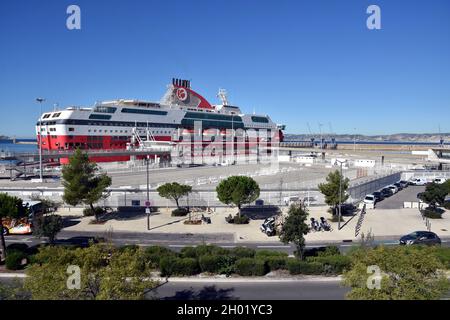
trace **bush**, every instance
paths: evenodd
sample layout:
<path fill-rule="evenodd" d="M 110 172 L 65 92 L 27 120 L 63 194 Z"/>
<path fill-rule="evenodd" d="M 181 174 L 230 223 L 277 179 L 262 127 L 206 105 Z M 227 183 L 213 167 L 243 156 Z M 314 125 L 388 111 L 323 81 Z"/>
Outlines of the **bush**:
<path fill-rule="evenodd" d="M 336 246 L 326 246 L 324 250 L 322 251 L 318 251 L 317 256 L 332 256 L 339 255 L 341 254 L 339 248 Z"/>
<path fill-rule="evenodd" d="M 290 274 L 294 275 L 298 274 L 313 275 L 318 275 L 323 273 L 324 272 L 322 263 L 316 262 L 303 261 L 293 258 L 289 258 L 291 259 L 287 259 L 287 267 L 290 273 Z"/>
<path fill-rule="evenodd" d="M 23 268 L 22 261 L 22 260 L 27 258 L 27 256 L 24 252 L 16 250 L 12 250 L 7 254 L 5 262 L 6 268 L 10 270 L 18 270 Z"/>
<path fill-rule="evenodd" d="M 177 257 L 177 254 L 173 251 L 172 251 L 165 247 L 157 246 L 152 246 L 147 248 L 146 248 L 144 252 L 144 257 L 147 262 L 149 262 L 152 267 L 157 268 L 161 268 L 161 259 L 165 257 L 169 257 L 167 258 L 173 257 L 173 258 Z"/>
<path fill-rule="evenodd" d="M 287 253 L 283 252 L 267 250 L 257 250 L 255 256 L 257 258 L 276 257 L 287 257 L 288 255 Z"/>
<path fill-rule="evenodd" d="M 428 207 L 423 210 L 423 215 L 428 218 L 433 219 L 440 219 L 442 218 L 442 214 L 445 212 L 444 210 L 439 208 L 434 208 Z"/>
<path fill-rule="evenodd" d="M 193 258 L 179 258 L 175 260 L 174 273 L 175 275 L 186 276 L 197 274 L 200 272 L 199 266 L 197 260 Z"/>
<path fill-rule="evenodd" d="M 284 269 L 286 269 L 287 265 L 287 257 L 281 256 L 266 256 L 264 259 L 268 268 L 271 270 L 269 271 Z"/>
<path fill-rule="evenodd" d="M 8 245 L 6 249 L 7 253 L 13 251 L 18 251 L 22 252 L 27 253 L 29 249 L 28 245 L 24 243 L 14 243 L 9 245 Z"/>
<path fill-rule="evenodd" d="M 228 254 L 228 250 L 225 249 L 215 245 L 198 245 L 200 246 L 192 247 L 185 247 L 181 250 L 181 254 L 183 257 L 192 258 L 197 258 L 197 259 L 204 255 L 224 255 Z"/>
<path fill-rule="evenodd" d="M 226 222 L 230 223 L 231 224 L 248 224 L 250 220 L 246 215 L 240 215 L 242 216 L 236 215 L 233 218 L 230 213 L 230 215 L 229 216 L 225 218 Z"/>
<path fill-rule="evenodd" d="M 268 271 L 268 269 L 266 265 L 264 260 L 260 259 L 248 258 L 244 258 L 237 260 L 235 264 L 235 272 L 240 275 L 243 276 L 261 276 L 265 275 Z"/>
<path fill-rule="evenodd" d="M 199 262 L 200 268 L 202 272 L 219 273 L 222 267 L 222 257 L 214 255 L 204 255 L 200 257 Z"/>
<path fill-rule="evenodd" d="M 93 210 L 89 207 L 90 208 L 85 208 L 83 211 L 83 215 L 86 216 L 96 216 L 100 215 L 104 213 L 104 209 L 100 207 L 94 207 L 94 210 Z"/>
<path fill-rule="evenodd" d="M 176 261 L 178 258 L 171 256 L 167 256 L 169 257 L 161 257 L 159 265 L 160 269 L 161 276 L 170 276 L 174 274 L 175 274 L 175 265 Z"/>
<path fill-rule="evenodd" d="M 237 259 L 244 258 L 253 258 L 255 255 L 255 250 L 250 248 L 242 247 L 235 247 L 230 251 L 230 255 L 236 257 Z"/>
<path fill-rule="evenodd" d="M 345 270 L 350 268 L 351 264 L 351 260 L 348 256 L 338 255 L 328 255 L 330 256 L 325 256 L 311 257 L 307 258 L 307 262 L 313 262 L 320 263 L 323 267 L 323 272 L 330 274 L 342 274 Z"/>
<path fill-rule="evenodd" d="M 450 248 L 446 247 L 434 247 L 434 253 L 437 258 L 445 265 L 447 269 L 450 269 Z"/>
<path fill-rule="evenodd" d="M 179 208 L 172 210 L 171 216 L 177 217 L 181 216 L 185 216 L 190 212 L 185 208 Z"/>

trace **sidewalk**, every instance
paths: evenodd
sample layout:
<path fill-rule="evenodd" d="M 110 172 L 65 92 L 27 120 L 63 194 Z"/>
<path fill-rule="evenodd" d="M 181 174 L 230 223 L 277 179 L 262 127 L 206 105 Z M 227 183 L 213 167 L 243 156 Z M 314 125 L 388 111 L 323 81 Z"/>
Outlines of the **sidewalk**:
<path fill-rule="evenodd" d="M 250 220 L 250 224 L 240 225 L 228 224 L 224 218 L 230 214 L 234 215 L 238 209 L 232 208 L 220 208 L 210 214 L 204 212 L 204 215 L 211 218 L 212 224 L 187 225 L 183 223 L 188 217 L 170 217 L 171 209 L 163 209 L 159 212 L 152 214 L 150 220 L 151 230 L 147 231 L 147 218 L 145 214 L 141 214 L 131 217 L 114 217 L 103 224 L 90 224 L 94 217 L 82 217 L 82 211 L 78 209 L 65 210 L 57 213 L 70 218 L 69 225 L 65 230 L 73 231 L 110 232 L 111 231 L 145 233 L 204 234 L 229 233 L 234 235 L 235 242 L 255 242 L 278 243 L 278 237 L 269 237 L 262 233 L 259 228 L 263 220 Z M 359 234 L 355 236 L 355 229 L 360 215 L 352 217 L 345 216 L 339 231 L 336 223 L 330 223 L 334 231 L 328 232 L 311 232 L 305 237 L 307 242 L 331 242 L 354 241 L 359 240 L 362 233 L 367 235 L 369 231 L 377 239 L 395 238 L 419 230 L 426 230 L 425 223 L 417 209 L 371 209 L 365 214 Z M 450 238 L 450 213 L 445 212 L 442 219 L 430 219 L 432 231 L 444 238 Z M 328 207 L 310 207 L 310 216 L 317 219 L 322 216 L 327 218 L 331 217 L 327 211 Z M 193 213 L 192 218 L 201 217 L 201 213 Z"/>

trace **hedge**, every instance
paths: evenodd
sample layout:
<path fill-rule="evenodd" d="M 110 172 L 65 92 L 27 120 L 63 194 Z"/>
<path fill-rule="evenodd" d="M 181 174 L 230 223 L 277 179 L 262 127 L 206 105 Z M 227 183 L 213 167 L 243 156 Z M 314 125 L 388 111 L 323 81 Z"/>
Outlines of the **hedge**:
<path fill-rule="evenodd" d="M 226 255 L 230 252 L 226 249 L 218 246 L 212 245 L 198 245 L 200 246 L 192 247 L 185 247 L 181 250 L 181 254 L 183 257 L 192 258 L 200 258 L 201 256 L 208 255 Z"/>
<path fill-rule="evenodd" d="M 177 217 L 181 216 L 185 216 L 187 215 L 189 211 L 185 208 L 178 208 L 173 210 L 172 211 L 171 216 Z"/>
<path fill-rule="evenodd" d="M 202 272 L 203 272 L 216 273 L 214 274 L 220 273 L 221 267 L 222 269 L 222 264 L 223 260 L 222 257 L 215 255 L 205 255 L 200 257 L 199 262 L 200 268 Z"/>
<path fill-rule="evenodd" d="M 286 269 L 287 265 L 287 257 L 281 256 L 268 256 L 264 258 L 264 262 L 265 261 L 267 266 L 270 270 L 271 271 L 275 270 Z"/>
<path fill-rule="evenodd" d="M 7 269 L 10 270 L 17 270 L 22 269 L 22 260 L 26 258 L 27 258 L 27 256 L 24 252 L 16 250 L 10 250 L 6 257 L 5 264 Z"/>
<path fill-rule="evenodd" d="M 165 247 L 157 246 L 151 246 L 147 248 L 146 248 L 144 252 L 144 256 L 146 261 L 151 263 L 150 264 L 155 268 L 161 268 L 160 263 L 162 258 L 167 257 L 173 257 L 173 258 L 177 257 L 177 253 Z"/>
<path fill-rule="evenodd" d="M 287 257 L 288 255 L 287 253 L 283 252 L 267 250 L 257 250 L 255 256 L 257 258 L 274 257 Z"/>
<path fill-rule="evenodd" d="M 257 252 L 253 249 L 244 247 L 236 247 L 231 250 L 230 251 L 230 255 L 231 255 L 239 259 L 240 258 L 251 258 L 255 257 L 255 252 Z"/>
<path fill-rule="evenodd" d="M 307 258 L 307 262 L 313 262 L 320 263 L 323 267 L 323 272 L 330 274 L 340 274 L 346 269 L 350 268 L 351 264 L 351 260 L 348 256 L 338 255 L 332 255 L 328 256 L 324 256 L 312 257 Z"/>
<path fill-rule="evenodd" d="M 200 271 L 197 260 L 192 258 L 185 258 L 167 257 L 163 257 L 160 262 L 160 266 L 161 276 L 169 276 L 174 275 L 185 276 L 197 274 Z"/>
<path fill-rule="evenodd" d="M 266 265 L 264 260 L 252 258 L 242 258 L 238 260 L 237 260 L 235 264 L 235 272 L 240 275 L 243 276 L 261 276 L 265 275 L 268 271 L 268 269 Z"/>
<path fill-rule="evenodd" d="M 299 274 L 312 275 L 318 275 L 323 273 L 324 272 L 322 263 L 316 262 L 302 261 L 295 258 L 291 258 L 287 260 L 287 267 L 290 273 L 290 274 L 295 275 Z"/>

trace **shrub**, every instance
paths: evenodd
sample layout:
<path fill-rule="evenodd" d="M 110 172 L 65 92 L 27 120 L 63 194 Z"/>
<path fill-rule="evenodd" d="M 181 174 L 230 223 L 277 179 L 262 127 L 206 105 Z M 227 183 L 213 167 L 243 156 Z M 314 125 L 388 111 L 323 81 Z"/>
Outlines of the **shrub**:
<path fill-rule="evenodd" d="M 23 243 L 15 243 L 8 245 L 6 249 L 7 251 L 8 252 L 13 251 L 28 252 L 29 248 L 27 244 Z"/>
<path fill-rule="evenodd" d="M 204 255 L 224 255 L 228 254 L 228 250 L 225 249 L 215 245 L 198 245 L 200 246 L 192 247 L 185 247 L 181 250 L 181 254 L 183 257 L 192 258 L 199 258 Z"/>
<path fill-rule="evenodd" d="M 265 260 L 267 266 L 271 271 L 275 270 L 286 269 L 286 267 L 287 257 L 281 256 L 266 256 L 264 260 Z"/>
<path fill-rule="evenodd" d="M 199 262 L 200 268 L 202 272 L 219 273 L 219 272 L 222 267 L 222 257 L 214 255 L 204 255 L 200 257 Z"/>
<path fill-rule="evenodd" d="M 322 251 L 318 251 L 317 256 L 332 256 L 339 255 L 341 254 L 339 248 L 336 246 L 326 246 L 324 250 Z"/>
<path fill-rule="evenodd" d="M 230 254 L 238 259 L 241 258 L 253 258 L 255 255 L 255 250 L 250 248 L 242 247 L 234 247 L 230 252 Z"/>
<path fill-rule="evenodd" d="M 443 205 L 444 208 L 448 210 L 450 210 L 450 201 L 445 201 Z"/>
<path fill-rule="evenodd" d="M 171 216 L 177 217 L 180 216 L 185 216 L 190 212 L 185 208 L 179 208 L 172 210 Z"/>
<path fill-rule="evenodd" d="M 200 271 L 198 263 L 196 259 L 192 258 L 177 258 L 174 265 L 173 274 L 183 276 L 187 276 L 196 274 Z"/>
<path fill-rule="evenodd" d="M 89 207 L 90 208 L 85 208 L 83 211 L 83 215 L 86 216 L 96 216 L 100 215 L 104 213 L 104 209 L 100 207 L 94 207 L 94 210 L 93 210 Z"/>
<path fill-rule="evenodd" d="M 157 268 L 161 268 L 161 259 L 165 257 L 175 257 L 178 255 L 173 251 L 172 251 L 165 247 L 157 246 L 152 246 L 147 248 L 146 248 L 144 252 L 144 257 L 147 262 L 149 262 L 152 267 Z"/>
<path fill-rule="evenodd" d="M 175 264 L 178 258 L 172 256 L 168 256 L 166 257 L 161 257 L 159 265 L 161 274 L 161 276 L 170 276 L 174 274 L 175 274 L 176 269 L 175 268 Z"/>
<path fill-rule="evenodd" d="M 344 272 L 344 270 L 349 269 L 351 265 L 351 260 L 348 256 L 338 255 L 328 255 L 330 256 L 325 256 L 311 257 L 307 258 L 307 262 L 313 262 L 320 263 L 323 267 L 323 272 L 331 274 L 340 274 Z"/>
<path fill-rule="evenodd" d="M 22 260 L 27 258 L 27 256 L 24 252 L 16 250 L 12 250 L 7 254 L 5 262 L 6 268 L 10 270 L 17 270 L 22 269 L 23 265 L 22 264 Z"/>
<path fill-rule="evenodd" d="M 268 271 L 267 267 L 264 260 L 260 259 L 248 258 L 243 258 L 238 260 L 237 260 L 235 264 L 235 272 L 240 275 L 243 276 L 261 276 L 265 275 Z"/>
<path fill-rule="evenodd" d="M 318 262 L 313 262 L 303 261 L 293 258 L 289 258 L 291 259 L 287 259 L 287 267 L 290 273 L 290 274 L 294 275 L 298 274 L 313 275 L 323 274 L 323 266 L 322 264 Z"/>
<path fill-rule="evenodd" d="M 287 257 L 288 255 L 287 253 L 283 252 L 267 250 L 257 250 L 255 256 L 257 258 L 276 257 Z"/>
<path fill-rule="evenodd" d="M 236 215 L 233 218 L 230 213 L 230 215 L 225 218 L 226 222 L 230 223 L 231 224 L 248 224 L 250 220 L 246 215 L 240 215 L 242 216 Z"/>
<path fill-rule="evenodd" d="M 443 209 L 437 208 L 434 209 L 430 207 L 428 207 L 423 210 L 423 215 L 428 218 L 433 219 L 441 219 L 442 217 L 442 215 L 445 211 Z"/>
<path fill-rule="evenodd" d="M 437 258 L 445 265 L 447 269 L 450 269 L 450 248 L 446 247 L 434 247 L 434 253 Z"/>

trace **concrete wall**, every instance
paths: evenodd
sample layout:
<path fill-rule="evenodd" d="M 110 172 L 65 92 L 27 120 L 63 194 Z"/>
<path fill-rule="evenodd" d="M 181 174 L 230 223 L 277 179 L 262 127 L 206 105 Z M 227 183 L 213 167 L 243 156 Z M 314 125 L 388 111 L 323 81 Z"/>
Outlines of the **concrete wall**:
<path fill-rule="evenodd" d="M 359 184 L 353 185 L 349 188 L 349 193 L 353 201 L 358 201 L 362 200 L 365 196 L 396 182 L 401 180 L 401 172 L 396 173 L 377 178 L 369 181 L 363 182 Z"/>

